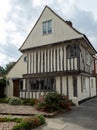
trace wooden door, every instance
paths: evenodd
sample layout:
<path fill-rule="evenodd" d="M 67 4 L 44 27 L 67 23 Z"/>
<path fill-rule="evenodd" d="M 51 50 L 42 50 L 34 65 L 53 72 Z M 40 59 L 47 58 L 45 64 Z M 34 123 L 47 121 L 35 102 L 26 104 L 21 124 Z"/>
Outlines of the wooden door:
<path fill-rule="evenodd" d="M 19 80 L 13 80 L 13 96 L 19 97 Z"/>

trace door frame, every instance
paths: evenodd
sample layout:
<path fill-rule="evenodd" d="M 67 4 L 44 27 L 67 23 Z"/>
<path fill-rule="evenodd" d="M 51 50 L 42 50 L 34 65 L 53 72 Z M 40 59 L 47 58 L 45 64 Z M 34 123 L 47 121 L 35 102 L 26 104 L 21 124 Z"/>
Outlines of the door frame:
<path fill-rule="evenodd" d="M 19 97 L 19 79 L 13 79 L 13 96 L 18 97 Z"/>

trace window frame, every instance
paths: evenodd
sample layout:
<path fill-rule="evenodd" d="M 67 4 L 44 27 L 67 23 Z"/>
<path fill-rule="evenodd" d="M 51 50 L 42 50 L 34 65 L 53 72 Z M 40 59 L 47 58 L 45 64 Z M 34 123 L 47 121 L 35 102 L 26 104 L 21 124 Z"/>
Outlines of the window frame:
<path fill-rule="evenodd" d="M 35 79 L 31 78 L 26 80 L 26 84 L 27 82 L 26 86 L 26 90 L 29 91 L 34 91 L 32 92 L 41 91 L 41 92 L 48 91 L 55 91 L 55 87 L 54 86 L 55 82 L 55 78 L 51 77 L 53 78 L 49 77 L 46 77 L 48 78 L 40 78 L 42 79 L 38 78 Z"/>
<path fill-rule="evenodd" d="M 48 21 L 43 21 L 42 24 L 42 35 L 52 34 L 52 20 L 46 20 Z"/>
<path fill-rule="evenodd" d="M 68 59 L 77 58 L 79 56 L 80 52 L 80 50 L 79 45 L 73 44 L 66 47 L 68 48 L 66 49 L 67 53 L 67 57 Z"/>
<path fill-rule="evenodd" d="M 81 77 L 81 92 L 86 92 L 86 78 L 85 77 Z"/>
<path fill-rule="evenodd" d="M 91 89 L 94 89 L 94 82 L 92 78 L 90 79 L 91 81 Z"/>

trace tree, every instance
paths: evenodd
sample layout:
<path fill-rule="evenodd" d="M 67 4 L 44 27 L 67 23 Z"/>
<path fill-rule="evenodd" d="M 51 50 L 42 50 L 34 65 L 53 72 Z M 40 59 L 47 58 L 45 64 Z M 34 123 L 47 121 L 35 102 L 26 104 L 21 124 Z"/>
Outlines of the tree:
<path fill-rule="evenodd" d="M 0 98 L 1 98 L 5 97 L 5 93 L 4 95 L 6 84 L 6 80 L 4 76 L 3 79 L 0 79 Z"/>
<path fill-rule="evenodd" d="M 5 70 L 6 74 L 9 72 L 16 62 L 8 62 L 10 63 L 6 64 Z"/>
<path fill-rule="evenodd" d="M 3 75 L 5 74 L 5 70 L 1 65 L 0 68 L 0 75 L 4 76 Z"/>

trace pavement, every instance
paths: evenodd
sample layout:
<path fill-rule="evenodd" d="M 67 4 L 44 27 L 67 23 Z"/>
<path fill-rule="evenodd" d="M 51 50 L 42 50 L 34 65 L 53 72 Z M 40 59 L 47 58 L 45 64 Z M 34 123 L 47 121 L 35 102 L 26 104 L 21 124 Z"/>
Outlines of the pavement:
<path fill-rule="evenodd" d="M 74 107 L 72 111 L 70 112 L 66 112 L 62 114 L 59 114 L 55 116 L 52 118 L 47 118 L 46 120 L 46 124 L 43 125 L 35 129 L 36 130 L 97 130 L 97 97 L 93 98 L 89 100 L 78 106 Z"/>

